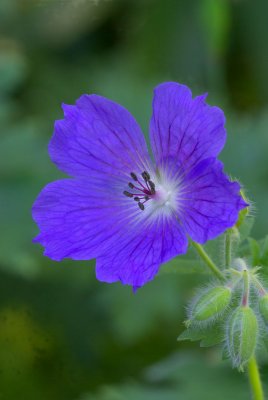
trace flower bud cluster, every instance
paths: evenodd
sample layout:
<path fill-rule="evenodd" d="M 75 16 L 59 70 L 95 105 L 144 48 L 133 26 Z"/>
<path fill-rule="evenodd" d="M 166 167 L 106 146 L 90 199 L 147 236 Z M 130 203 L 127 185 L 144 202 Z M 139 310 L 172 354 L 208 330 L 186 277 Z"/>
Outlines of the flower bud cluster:
<path fill-rule="evenodd" d="M 226 280 L 222 283 L 216 282 L 207 287 L 199 292 L 192 302 L 188 309 L 188 318 L 185 324 L 192 329 L 203 329 L 204 331 L 213 324 L 218 324 L 221 328 L 226 350 L 234 366 L 242 370 L 254 354 L 259 340 L 261 337 L 260 331 L 268 335 L 268 295 L 257 273 L 258 269 L 249 269 L 243 259 L 235 259 L 232 264 L 232 268 L 227 269 Z"/>

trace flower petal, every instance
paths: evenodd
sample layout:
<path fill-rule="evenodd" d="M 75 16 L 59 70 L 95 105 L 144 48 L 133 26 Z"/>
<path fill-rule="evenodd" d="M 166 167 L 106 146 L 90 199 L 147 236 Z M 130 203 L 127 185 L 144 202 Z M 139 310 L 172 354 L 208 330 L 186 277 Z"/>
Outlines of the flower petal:
<path fill-rule="evenodd" d="M 151 145 L 157 164 L 161 164 L 163 159 L 170 157 L 174 157 L 178 159 L 184 168 L 188 170 L 202 160 L 211 157 L 215 157 L 219 154 L 223 147 L 226 139 L 226 132 L 224 128 L 225 118 L 223 112 L 219 108 L 210 106 L 205 103 L 206 95 L 199 96 L 193 99 L 190 89 L 184 85 L 170 82 L 159 85 L 154 91 L 153 108 L 153 113 L 150 125 L 150 135 Z"/>
<path fill-rule="evenodd" d="M 55 126 L 54 134 L 49 145 L 49 151 L 52 161 L 62 170 L 72 176 L 83 177 L 92 174 L 101 176 L 105 174 L 110 176 L 123 177 L 136 170 L 145 170 L 149 159 L 148 152 L 144 137 L 137 123 L 128 111 L 116 103 L 97 95 L 83 95 L 77 101 L 75 106 L 63 105 L 65 119 L 56 121 Z"/>
<path fill-rule="evenodd" d="M 152 280 L 159 269 L 160 265 L 179 254 L 185 253 L 187 249 L 187 239 L 176 218 L 159 215 L 157 219 L 152 220 L 148 220 L 148 225 L 144 220 L 131 232 L 125 231 L 121 238 L 118 238 L 108 250 L 97 259 L 96 268 L 96 275 L 99 280 L 111 283 L 111 282 L 120 281 L 124 284 L 128 284 L 133 286 L 133 288 L 137 288 Z"/>
<path fill-rule="evenodd" d="M 184 186 L 180 195 L 181 199 L 181 209 L 180 218 L 186 231 L 193 240 L 199 243 L 203 243 L 214 238 L 236 223 L 240 210 L 248 205 L 244 201 L 240 195 L 240 185 L 236 182 L 231 182 L 223 172 L 223 163 L 214 158 L 210 158 L 199 163 L 190 173 L 185 179 Z"/>
<path fill-rule="evenodd" d="M 59 261 L 64 258 L 69 258 L 83 260 L 97 257 L 100 253 L 104 252 L 109 243 L 114 241 L 123 228 L 126 229 L 132 219 L 141 212 L 135 203 L 123 195 L 119 186 L 105 182 L 101 185 L 96 180 L 80 179 L 65 179 L 51 183 L 45 187 L 39 195 L 34 204 L 32 209 L 33 217 L 40 229 L 40 234 L 34 239 L 45 247 L 45 252 L 44 254 L 55 260 Z"/>
<path fill-rule="evenodd" d="M 40 229 L 40 234 L 34 239 L 45 247 L 45 254 L 51 258 L 58 261 L 64 258 L 69 258 L 83 260 L 97 258 L 97 279 L 111 283 L 119 280 L 136 288 L 151 280 L 158 270 L 160 265 L 173 257 L 186 251 L 187 245 L 187 239 L 176 219 L 172 216 L 160 215 L 154 217 L 138 208 L 136 203 L 127 198 L 118 196 L 118 188 L 107 185 L 101 187 L 95 180 L 93 183 L 86 179 L 65 179 L 48 184 L 40 194 L 33 206 L 33 217 Z"/>

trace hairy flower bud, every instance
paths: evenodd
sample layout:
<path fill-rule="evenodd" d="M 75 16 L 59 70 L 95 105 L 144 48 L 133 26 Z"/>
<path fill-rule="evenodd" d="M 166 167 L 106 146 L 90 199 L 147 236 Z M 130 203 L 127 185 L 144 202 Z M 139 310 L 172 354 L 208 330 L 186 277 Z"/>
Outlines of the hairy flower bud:
<path fill-rule="evenodd" d="M 268 325 L 268 294 L 263 295 L 265 296 L 260 297 L 259 302 L 259 310 L 266 324 L 267 323 Z"/>
<path fill-rule="evenodd" d="M 257 339 L 258 328 L 258 324 L 256 316 L 254 312 L 250 307 L 246 306 L 239 306 L 233 313 L 229 321 L 227 329 L 227 343 L 230 356 L 233 362 L 233 365 L 237 367 L 242 370 L 244 365 L 246 364 L 253 355 L 255 350 Z"/>
<path fill-rule="evenodd" d="M 217 316 L 225 310 L 228 305 L 230 301 L 232 292 L 230 288 L 223 286 L 216 286 L 218 287 L 209 288 L 198 297 L 197 297 L 189 314 L 189 319 L 187 322 L 188 326 L 192 322 L 204 322 L 209 320 L 212 318 Z"/>

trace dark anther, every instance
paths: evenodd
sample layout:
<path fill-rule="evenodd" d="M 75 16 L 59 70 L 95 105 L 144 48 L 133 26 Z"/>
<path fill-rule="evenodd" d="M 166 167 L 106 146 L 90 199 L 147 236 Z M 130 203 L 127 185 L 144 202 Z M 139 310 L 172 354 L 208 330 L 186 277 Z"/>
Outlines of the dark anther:
<path fill-rule="evenodd" d="M 129 191 L 124 191 L 123 194 L 128 197 L 132 198 L 133 196 L 133 194 L 128 192 Z"/>
<path fill-rule="evenodd" d="M 138 205 L 141 210 L 145 210 L 143 209 L 145 208 L 143 204 L 139 202 Z"/>
<path fill-rule="evenodd" d="M 155 184 L 150 180 L 149 179 L 148 183 L 150 187 L 152 195 L 153 194 L 155 194 Z"/>
<path fill-rule="evenodd" d="M 133 180 L 135 181 L 139 180 L 138 179 L 135 173 L 131 172 L 130 174 Z"/>
<path fill-rule="evenodd" d="M 145 170 L 142 174 L 143 179 L 146 181 L 148 181 L 150 178 L 150 176 L 148 172 L 146 171 Z"/>
<path fill-rule="evenodd" d="M 128 182 L 128 187 L 132 190 L 128 191 L 124 191 L 123 194 L 128 197 L 133 199 L 138 204 L 139 208 L 143 211 L 145 208 L 145 203 L 152 198 L 152 196 L 156 193 L 154 181 L 151 181 L 150 174 L 146 171 L 144 170 L 140 175 L 139 173 L 139 177 L 133 172 L 129 173 L 131 177 L 134 182 Z M 140 179 L 141 176 L 144 182 L 142 183 Z M 134 192 L 138 191 L 138 193 L 132 193 L 132 191 Z"/>

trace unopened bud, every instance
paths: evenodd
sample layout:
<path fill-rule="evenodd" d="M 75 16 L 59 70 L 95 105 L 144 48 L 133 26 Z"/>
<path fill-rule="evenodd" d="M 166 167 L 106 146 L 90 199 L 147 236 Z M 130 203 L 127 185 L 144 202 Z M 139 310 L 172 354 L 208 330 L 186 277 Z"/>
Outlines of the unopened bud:
<path fill-rule="evenodd" d="M 259 310 L 266 324 L 267 323 L 268 325 L 268 294 L 263 295 L 265 296 L 260 297 L 259 302 Z"/>
<path fill-rule="evenodd" d="M 243 370 L 243 366 L 247 363 L 254 353 L 257 341 L 258 325 L 256 316 L 254 312 L 250 307 L 246 306 L 239 306 L 233 313 L 229 321 L 227 329 L 227 343 L 230 356 L 232 360 L 234 366 L 238 367 L 239 369 Z"/>
<path fill-rule="evenodd" d="M 223 312 L 226 308 L 230 302 L 232 293 L 230 288 L 223 286 L 217 286 L 219 287 L 214 287 L 207 290 L 200 295 L 196 300 L 190 312 L 190 319 L 185 323 L 189 325 L 193 322 L 204 322 L 209 320 L 212 318 L 217 316 Z"/>

